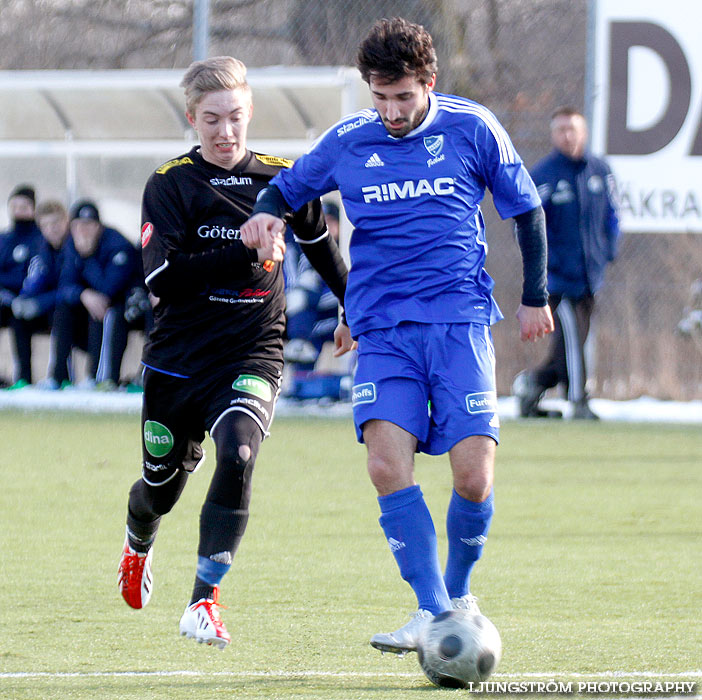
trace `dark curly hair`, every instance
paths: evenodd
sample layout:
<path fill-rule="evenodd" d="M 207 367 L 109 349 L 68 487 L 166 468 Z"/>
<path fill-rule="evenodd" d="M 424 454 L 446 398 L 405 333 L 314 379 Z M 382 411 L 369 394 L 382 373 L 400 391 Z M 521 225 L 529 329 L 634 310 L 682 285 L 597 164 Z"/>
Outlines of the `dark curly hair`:
<path fill-rule="evenodd" d="M 402 18 L 397 17 L 390 19 L 381 19 L 374 24 L 369 33 L 360 45 L 357 56 L 357 65 L 364 81 L 369 83 L 372 76 L 392 83 L 408 75 L 414 75 L 422 84 L 427 84 L 437 69 L 437 59 L 431 36 L 422 25 L 411 23 Z"/>

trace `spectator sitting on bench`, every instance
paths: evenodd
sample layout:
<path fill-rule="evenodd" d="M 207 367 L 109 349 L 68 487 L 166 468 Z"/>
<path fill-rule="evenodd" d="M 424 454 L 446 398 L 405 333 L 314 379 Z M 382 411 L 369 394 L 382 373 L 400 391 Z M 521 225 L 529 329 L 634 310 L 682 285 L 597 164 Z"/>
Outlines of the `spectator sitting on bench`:
<path fill-rule="evenodd" d="M 119 383 L 122 358 L 127 344 L 128 325 L 124 316 L 126 299 L 140 270 L 138 251 L 124 236 L 114 229 L 102 225 L 96 205 L 87 199 L 75 204 L 71 210 L 70 233 L 60 274 L 52 336 L 52 364 L 49 374 L 53 388 L 61 388 L 69 379 L 67 364 L 74 346 L 85 350 L 89 358 L 86 379 L 79 388 L 116 389 Z"/>

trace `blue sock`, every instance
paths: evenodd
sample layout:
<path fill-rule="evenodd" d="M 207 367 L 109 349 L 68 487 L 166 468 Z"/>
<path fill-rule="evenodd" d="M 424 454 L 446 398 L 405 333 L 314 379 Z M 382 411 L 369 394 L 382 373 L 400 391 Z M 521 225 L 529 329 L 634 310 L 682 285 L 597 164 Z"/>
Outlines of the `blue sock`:
<path fill-rule="evenodd" d="M 461 597 L 470 592 L 470 575 L 473 567 L 481 555 L 487 536 L 494 509 L 492 491 L 484 502 L 478 503 L 462 498 L 454 489 L 447 514 L 448 557 L 444 580 L 450 598 Z"/>
<path fill-rule="evenodd" d="M 415 485 L 378 498 L 381 511 L 380 524 L 399 567 L 402 578 L 409 583 L 416 595 L 419 608 L 428 610 L 435 614 L 451 608 L 441 572 L 438 556 L 436 535 L 433 522 L 419 486 Z"/>

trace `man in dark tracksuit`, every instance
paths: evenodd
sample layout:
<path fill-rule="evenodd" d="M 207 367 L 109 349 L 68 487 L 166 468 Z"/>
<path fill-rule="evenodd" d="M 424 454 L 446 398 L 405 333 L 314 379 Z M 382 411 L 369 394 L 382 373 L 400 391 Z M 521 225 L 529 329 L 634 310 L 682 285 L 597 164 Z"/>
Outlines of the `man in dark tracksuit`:
<path fill-rule="evenodd" d="M 75 204 L 71 211 L 71 237 L 66 242 L 57 295 L 57 302 L 53 320 L 51 377 L 59 387 L 68 379 L 66 363 L 73 347 L 79 347 L 89 354 L 87 386 L 98 385 L 98 388 L 115 388 L 119 381 L 121 363 L 127 340 L 127 323 L 124 317 L 126 295 L 133 287 L 140 265 L 138 250 L 116 230 L 102 226 L 97 208 L 92 202 L 85 200 Z"/>
<path fill-rule="evenodd" d="M 19 293 L 12 302 L 11 308 L 15 319 L 14 325 L 18 348 L 24 347 L 28 359 L 32 336 L 36 333 L 50 333 L 56 301 L 59 277 L 62 264 L 64 245 L 68 237 L 69 224 L 68 213 L 62 203 L 56 200 L 48 200 L 39 204 L 36 209 L 36 218 L 42 237 L 37 254 L 31 258 L 26 275 Z M 27 367 L 14 387 L 21 389 L 23 385 L 31 383 L 30 362 L 27 358 L 24 362 Z M 36 384 L 40 388 L 51 388 L 49 379 L 45 379 Z"/>
<path fill-rule="evenodd" d="M 531 173 L 542 200 L 547 222 L 549 303 L 554 313 L 555 328 L 547 360 L 533 372 L 523 372 L 515 379 L 514 392 L 518 397 L 521 417 L 543 417 L 551 414 L 539 407 L 539 401 L 547 389 L 562 384 L 572 405 L 574 418 L 597 419 L 596 414 L 589 408 L 586 391 L 586 373 L 584 350 L 595 302 L 595 295 L 602 285 L 607 264 L 615 258 L 619 233 L 613 177 L 608 165 L 587 151 L 587 124 L 582 114 L 572 108 L 562 107 L 553 114 L 551 124 L 553 152 L 536 164 Z"/>
<path fill-rule="evenodd" d="M 32 319 L 42 316 L 51 317 L 54 310 L 61 266 L 63 245 L 68 238 L 68 213 L 62 204 L 55 200 L 48 200 L 37 207 L 36 218 L 42 237 L 37 254 L 31 259 L 28 271 L 19 294 L 11 306 L 16 317 Z"/>
<path fill-rule="evenodd" d="M 0 235 L 0 328 L 7 327 L 11 329 L 16 368 L 13 389 L 24 387 L 31 382 L 31 340 L 32 330 L 25 325 L 24 321 L 13 314 L 11 306 L 20 290 L 28 270 L 30 261 L 38 252 L 42 239 L 41 233 L 35 222 L 35 191 L 30 185 L 20 185 L 12 191 L 8 199 L 8 209 L 12 224 L 10 229 Z M 0 379 L 0 387 L 7 383 Z"/>

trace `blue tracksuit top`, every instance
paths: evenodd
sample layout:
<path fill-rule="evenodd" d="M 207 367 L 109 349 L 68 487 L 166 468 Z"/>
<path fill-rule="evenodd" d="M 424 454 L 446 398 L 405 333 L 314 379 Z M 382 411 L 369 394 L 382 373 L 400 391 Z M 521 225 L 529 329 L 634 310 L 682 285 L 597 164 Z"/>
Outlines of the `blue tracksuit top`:
<path fill-rule="evenodd" d="M 619 230 L 613 174 L 605 161 L 586 152 L 581 160 L 572 160 L 556 149 L 538 162 L 530 171 L 538 190 L 546 215 L 548 246 L 548 289 L 550 294 L 561 294 L 575 299 L 597 292 L 603 284 L 606 265 L 616 257 Z"/>
<path fill-rule="evenodd" d="M 7 232 L 0 234 L 0 287 L 7 289 L 16 294 L 20 291 L 28 270 L 31 259 L 38 253 L 43 238 L 39 229 L 33 221 L 18 221 Z"/>
<path fill-rule="evenodd" d="M 20 293 L 20 297 L 31 298 L 37 302 L 42 315 L 53 312 L 56 302 L 60 272 L 66 247 L 66 240 L 60 249 L 55 249 L 47 240 L 42 239 L 38 254 L 32 258 Z"/>
<path fill-rule="evenodd" d="M 278 187 L 292 209 L 331 190 L 339 189 L 347 216 L 355 228 L 350 243 L 351 266 L 345 298 L 346 316 L 354 338 L 368 330 L 393 327 L 406 320 L 424 323 L 472 322 L 490 324 L 503 317 L 492 296 L 493 281 L 484 269 L 487 247 L 480 205 L 486 189 L 490 189 L 498 212 L 504 219 L 530 210 L 541 204 L 533 182 L 501 124 L 487 108 L 466 98 L 430 92 L 428 114 L 419 126 L 402 138 L 391 137 L 375 109 L 365 109 L 336 123 L 289 169 L 284 169 L 270 182 Z"/>
<path fill-rule="evenodd" d="M 75 305 L 79 303 L 81 294 L 84 289 L 91 288 L 108 296 L 112 304 L 124 302 L 127 293 L 133 285 L 140 266 L 138 250 L 115 229 L 104 227 L 96 250 L 86 258 L 81 258 L 74 246 L 71 236 L 64 245 L 64 255 L 59 282 L 57 301 Z"/>

